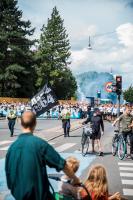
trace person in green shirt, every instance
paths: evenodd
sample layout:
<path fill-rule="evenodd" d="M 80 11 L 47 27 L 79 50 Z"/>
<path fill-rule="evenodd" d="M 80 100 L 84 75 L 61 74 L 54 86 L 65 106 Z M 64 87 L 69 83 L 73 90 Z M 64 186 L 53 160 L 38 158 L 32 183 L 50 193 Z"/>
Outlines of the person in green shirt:
<path fill-rule="evenodd" d="M 34 130 L 36 126 L 36 118 L 35 114 L 31 111 L 27 111 L 23 113 L 21 120 L 22 132 L 23 132 L 18 138 L 11 146 L 7 152 L 5 164 L 5 168 L 7 183 L 8 188 L 11 190 L 11 193 L 16 200 L 50 200 L 55 199 L 53 195 L 50 191 L 50 185 L 47 174 L 46 167 L 47 166 L 54 168 L 58 171 L 63 170 L 66 175 L 73 179 L 73 184 L 76 184 L 80 182 L 78 178 L 75 175 L 70 166 L 68 162 L 61 157 L 54 149 L 51 145 L 50 145 L 44 140 L 40 138 L 33 135 Z"/>
<path fill-rule="evenodd" d="M 121 125 L 122 127 L 122 133 L 125 141 L 127 141 L 127 136 L 129 136 L 130 142 L 130 154 L 125 156 L 127 157 L 131 157 L 132 160 L 133 158 L 133 130 L 132 132 L 133 124 L 133 116 L 131 114 L 132 109 L 128 106 L 127 105 L 125 112 L 121 115 L 114 121 L 112 125 L 115 126 L 115 125 L 118 121 Z M 127 152 L 126 153 L 127 155 Z"/>

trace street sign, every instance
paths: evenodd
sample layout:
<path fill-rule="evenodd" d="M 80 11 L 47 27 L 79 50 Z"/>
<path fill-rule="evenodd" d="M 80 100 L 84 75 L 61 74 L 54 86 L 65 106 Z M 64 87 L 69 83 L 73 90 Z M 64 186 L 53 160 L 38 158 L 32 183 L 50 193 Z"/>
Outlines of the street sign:
<path fill-rule="evenodd" d="M 114 83 L 110 82 L 107 82 L 105 85 L 105 90 L 108 92 L 112 92 L 112 84 Z"/>

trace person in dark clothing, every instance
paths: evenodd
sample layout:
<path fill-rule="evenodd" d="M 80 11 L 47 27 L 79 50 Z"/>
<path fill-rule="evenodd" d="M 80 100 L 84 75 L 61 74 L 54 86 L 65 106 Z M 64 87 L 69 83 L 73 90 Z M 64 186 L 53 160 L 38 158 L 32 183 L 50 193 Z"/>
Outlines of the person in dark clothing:
<path fill-rule="evenodd" d="M 36 117 L 34 113 L 30 111 L 27 111 L 23 113 L 21 120 L 22 130 L 23 132 L 18 138 L 11 146 L 8 151 L 6 157 L 5 167 L 7 183 L 8 187 L 11 191 L 11 193 L 16 200 L 53 200 L 54 196 L 51 192 L 46 167 L 47 166 L 54 168 L 58 171 L 63 170 L 66 175 L 73 179 L 73 184 L 79 184 L 79 179 L 77 178 L 72 170 L 70 165 L 68 161 L 63 159 L 54 149 L 51 145 L 50 145 L 44 140 L 40 138 L 33 135 L 34 130 L 36 125 Z"/>
<path fill-rule="evenodd" d="M 102 135 L 104 134 L 104 125 L 103 121 L 102 116 L 100 113 L 99 109 L 95 109 L 94 112 L 93 117 L 91 119 L 92 137 L 92 152 L 95 152 L 94 145 L 95 147 L 95 140 L 98 146 L 99 154 L 97 155 L 102 156 L 103 156 L 103 153 L 100 140 L 101 139 L 101 133 Z M 102 134 L 101 132 L 101 128 L 102 130 Z"/>
<path fill-rule="evenodd" d="M 87 119 L 81 124 L 85 125 L 83 124 L 89 124 L 87 123 L 91 122 L 92 116 L 93 118 L 94 108 L 88 107 L 87 114 Z"/>
<path fill-rule="evenodd" d="M 70 135 L 69 136 L 70 129 L 70 125 L 71 127 L 70 122 L 70 118 L 71 114 L 68 108 L 66 107 L 65 106 L 61 113 L 62 123 L 62 127 L 64 131 L 64 137 L 69 137 Z"/>

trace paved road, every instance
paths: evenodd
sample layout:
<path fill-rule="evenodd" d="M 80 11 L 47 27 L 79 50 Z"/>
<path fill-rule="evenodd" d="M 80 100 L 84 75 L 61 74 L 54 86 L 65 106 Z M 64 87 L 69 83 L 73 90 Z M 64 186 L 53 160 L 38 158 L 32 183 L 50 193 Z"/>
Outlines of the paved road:
<path fill-rule="evenodd" d="M 126 159 L 121 161 L 116 157 L 111 156 L 111 141 L 113 133 L 111 125 L 107 121 L 105 124 L 105 134 L 102 138 L 103 148 L 105 153 L 103 158 L 96 155 L 89 154 L 82 158 L 81 151 L 81 145 L 80 145 L 82 130 L 81 128 L 71 132 L 71 138 L 65 138 L 62 136 L 61 122 L 57 120 L 39 120 L 36 132 L 39 136 L 45 138 L 53 146 L 54 146 L 57 151 L 60 152 L 63 157 L 66 157 L 70 155 L 74 155 L 79 159 L 81 164 L 78 174 L 84 180 L 86 176 L 91 165 L 100 163 L 100 164 L 104 165 L 107 170 L 109 185 L 110 193 L 113 193 L 117 191 L 120 191 L 122 195 L 126 196 L 129 200 L 133 200 L 133 161 Z M 4 173 L 4 158 L 7 150 L 10 145 L 17 137 L 10 138 L 7 127 L 7 122 L 3 121 L 0 121 L 0 178 L 0 200 L 4 199 L 8 200 L 8 198 L 5 198 L 1 195 L 6 194 L 6 189 Z M 80 126 L 79 121 L 72 121 L 72 128 L 76 128 Z M 20 126 L 18 123 L 16 126 L 15 134 L 18 135 L 20 132 Z M 48 169 L 48 173 L 56 173 L 54 170 Z M 60 136 L 55 139 L 51 140 L 54 136 Z M 57 183 L 53 183 L 56 187 Z"/>

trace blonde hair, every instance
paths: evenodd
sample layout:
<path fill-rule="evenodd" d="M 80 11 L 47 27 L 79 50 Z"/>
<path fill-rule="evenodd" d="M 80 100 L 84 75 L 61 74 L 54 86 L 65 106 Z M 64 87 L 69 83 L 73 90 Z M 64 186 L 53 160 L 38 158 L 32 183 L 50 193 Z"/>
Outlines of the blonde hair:
<path fill-rule="evenodd" d="M 93 166 L 89 172 L 88 177 L 85 183 L 85 185 L 88 189 L 90 193 L 94 192 L 94 196 L 95 200 L 98 200 L 98 198 L 104 196 L 108 197 L 108 185 L 106 172 L 105 168 L 101 165 L 96 165 L 94 166 Z"/>
<path fill-rule="evenodd" d="M 68 161 L 71 165 L 72 169 L 73 169 L 74 173 L 76 173 L 79 167 L 79 163 L 80 164 L 78 160 L 76 160 L 78 159 L 72 156 L 69 156 L 67 159 L 67 163 Z"/>

